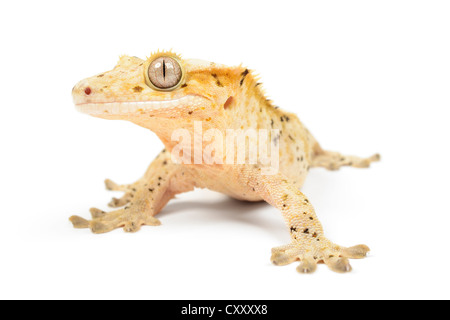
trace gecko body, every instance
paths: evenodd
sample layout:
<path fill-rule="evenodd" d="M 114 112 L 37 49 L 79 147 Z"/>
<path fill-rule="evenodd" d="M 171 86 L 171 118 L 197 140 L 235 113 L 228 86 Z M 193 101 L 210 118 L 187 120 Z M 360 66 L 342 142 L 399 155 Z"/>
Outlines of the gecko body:
<path fill-rule="evenodd" d="M 300 190 L 311 167 L 320 167 L 336 170 L 343 166 L 368 167 L 372 161 L 379 161 L 379 154 L 368 158 L 361 158 L 324 150 L 295 114 L 284 112 L 267 99 L 259 81 L 250 70 L 241 66 L 231 67 L 199 60 L 185 60 L 171 52 L 157 52 L 145 60 L 123 55 L 114 69 L 80 81 L 72 90 L 74 103 L 79 111 L 100 118 L 112 120 L 126 120 L 153 131 L 163 143 L 165 148 L 150 165 L 140 180 L 128 185 L 119 185 L 109 180 L 105 181 L 107 189 L 125 192 L 122 198 L 113 198 L 109 205 L 117 209 L 108 213 L 95 208 L 91 209 L 92 220 L 88 220 L 74 215 L 70 219 L 76 228 L 89 228 L 95 233 L 108 232 L 120 227 L 129 232 L 136 232 L 144 225 L 157 226 L 161 222 L 155 217 L 176 194 L 187 192 L 197 188 L 205 188 L 219 192 L 240 200 L 253 201 L 266 201 L 280 210 L 291 234 L 291 243 L 272 250 L 272 262 L 277 265 L 284 265 L 300 260 L 298 272 L 309 273 L 315 271 L 317 263 L 323 262 L 336 272 L 346 272 L 351 270 L 348 258 L 364 258 L 369 250 L 364 244 L 348 248 L 337 245 L 326 238 L 312 205 Z M 202 132 L 216 132 L 215 142 L 229 132 L 244 132 L 251 129 L 267 132 L 268 145 L 276 147 L 278 158 L 277 171 L 270 174 L 264 172 L 265 166 L 258 161 L 251 163 L 249 152 L 245 152 L 245 163 L 229 163 L 224 159 L 231 154 L 232 159 L 238 158 L 238 146 L 218 154 L 216 150 L 211 156 L 216 160 L 224 160 L 211 163 L 197 162 L 194 153 L 181 152 L 185 162 L 174 161 L 173 156 L 181 141 L 174 139 L 174 132 L 188 133 L 192 140 L 183 141 L 185 147 L 195 150 L 197 134 L 195 128 L 201 123 Z M 209 144 L 202 143 L 201 148 L 205 155 Z M 219 141 L 219 145 L 225 145 L 225 141 Z"/>

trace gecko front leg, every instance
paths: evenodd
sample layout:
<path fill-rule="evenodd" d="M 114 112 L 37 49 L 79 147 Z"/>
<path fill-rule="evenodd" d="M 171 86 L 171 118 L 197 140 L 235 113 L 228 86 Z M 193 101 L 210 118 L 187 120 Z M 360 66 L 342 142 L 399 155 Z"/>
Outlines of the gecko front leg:
<path fill-rule="evenodd" d="M 181 166 L 171 162 L 169 153 L 164 150 L 152 163 L 143 177 L 135 183 L 131 185 L 120 186 L 109 180 L 105 182 L 108 189 L 124 191 L 126 192 L 125 196 L 112 202 L 113 206 L 117 206 L 120 204 L 126 205 L 125 207 L 108 213 L 95 208 L 90 209 L 92 220 L 89 221 L 78 216 L 73 216 L 69 219 L 73 224 L 75 228 L 90 228 L 93 233 L 105 233 L 121 227 L 127 232 L 135 232 L 139 230 L 142 225 L 156 226 L 160 225 L 160 221 L 154 217 L 176 194 L 189 191 L 193 189 L 193 185 L 186 179 L 185 172 Z"/>
<path fill-rule="evenodd" d="M 246 168 L 241 176 L 248 181 L 242 181 L 253 189 L 266 201 L 281 211 L 289 229 L 292 240 L 290 244 L 273 249 L 271 260 L 275 265 L 286 265 L 300 260 L 300 264 L 297 270 L 302 273 L 311 273 L 315 271 L 318 263 L 323 261 L 331 270 L 342 273 L 351 271 L 351 267 L 348 260 L 350 258 L 355 259 L 364 258 L 369 250 L 368 246 L 360 245 L 348 248 L 342 247 L 333 243 L 325 237 L 322 226 L 316 215 L 314 208 L 309 201 L 299 190 L 296 186 L 280 173 L 273 175 L 262 175 L 260 168 Z"/>

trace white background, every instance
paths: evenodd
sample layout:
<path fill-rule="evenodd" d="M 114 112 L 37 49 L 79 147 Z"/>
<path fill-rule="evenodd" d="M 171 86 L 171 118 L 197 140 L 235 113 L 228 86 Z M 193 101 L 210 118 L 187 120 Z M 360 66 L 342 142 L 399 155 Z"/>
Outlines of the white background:
<path fill-rule="evenodd" d="M 1 117 L 0 298 L 81 299 L 370 299 L 449 298 L 449 181 L 450 35 L 450 5 L 448 1 L 136 1 L 3 1 L 0 6 L 1 57 L 0 62 Z M 67 218 L 74 213 L 89 218 L 88 209 L 93 206 L 104 208 L 113 195 L 103 188 L 105 177 L 124 184 L 137 180 L 163 146 L 153 134 L 128 122 L 98 120 L 75 112 L 70 93 L 75 82 L 113 67 L 122 53 L 144 58 L 157 49 L 173 49 L 187 58 L 197 58 L 230 65 L 244 64 L 259 73 L 271 98 L 284 109 L 296 112 L 325 148 L 366 157 L 380 151 L 384 160 L 369 170 L 344 169 L 336 173 L 318 169 L 312 171 L 303 190 L 314 205 L 329 238 L 341 245 L 367 244 L 373 249 L 369 259 L 352 261 L 354 272 L 344 275 L 335 274 L 322 265 L 313 276 L 296 274 L 296 265 L 277 267 L 270 265 L 270 249 L 290 241 L 280 213 L 269 205 L 241 203 L 202 189 L 178 197 L 161 214 L 162 227 L 144 227 L 138 234 L 125 234 L 121 229 L 105 235 L 93 235 L 87 230 L 74 230 Z"/>

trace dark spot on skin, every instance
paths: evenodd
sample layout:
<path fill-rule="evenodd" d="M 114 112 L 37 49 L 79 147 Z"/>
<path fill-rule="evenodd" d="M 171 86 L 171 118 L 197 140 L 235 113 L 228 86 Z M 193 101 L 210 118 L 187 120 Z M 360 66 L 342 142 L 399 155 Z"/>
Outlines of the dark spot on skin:
<path fill-rule="evenodd" d="M 241 75 L 242 77 L 240 81 L 240 86 L 242 86 L 246 76 L 248 75 L 249 71 L 247 68 Z"/>
<path fill-rule="evenodd" d="M 134 192 L 136 192 L 136 189 L 134 188 L 131 190 Z"/>
<path fill-rule="evenodd" d="M 297 232 L 297 229 L 295 227 L 291 227 L 290 230 L 292 232 Z"/>
<path fill-rule="evenodd" d="M 218 78 L 217 74 L 212 74 L 212 75 L 216 80 L 216 85 L 220 87 L 224 87 L 223 86 Z"/>
<path fill-rule="evenodd" d="M 309 200 L 307 199 L 304 200 L 305 203 L 309 203 Z"/>
<path fill-rule="evenodd" d="M 271 124 L 272 128 L 274 124 L 274 120 L 272 119 L 271 119 Z"/>
<path fill-rule="evenodd" d="M 232 104 L 234 99 L 231 95 L 227 100 L 224 105 L 224 109 L 225 109 L 229 108 Z"/>
<path fill-rule="evenodd" d="M 168 150 L 164 149 L 163 148 L 162 153 L 164 153 Z"/>
<path fill-rule="evenodd" d="M 308 228 L 304 230 L 303 233 L 305 234 L 309 234 L 309 229 Z"/>
<path fill-rule="evenodd" d="M 317 233 L 314 233 L 313 236 L 313 238 L 316 238 L 317 237 Z"/>
<path fill-rule="evenodd" d="M 143 89 L 143 88 L 139 86 L 135 86 L 133 89 L 134 92 L 138 93 L 144 90 Z"/>
<path fill-rule="evenodd" d="M 96 77 L 100 77 L 99 78 L 104 76 L 104 74 L 101 74 Z"/>
<path fill-rule="evenodd" d="M 257 87 L 262 84 L 260 83 L 258 83 L 254 86 Z"/>
<path fill-rule="evenodd" d="M 329 255 L 329 258 L 334 258 L 334 255 Z"/>
<path fill-rule="evenodd" d="M 151 192 L 153 192 L 155 190 L 151 188 L 147 189 Z"/>
<path fill-rule="evenodd" d="M 163 165 L 167 165 L 168 162 L 165 160 L 163 163 Z"/>
<path fill-rule="evenodd" d="M 312 217 L 308 218 L 311 220 L 314 220 L 314 218 Z"/>
<path fill-rule="evenodd" d="M 280 121 L 283 122 L 284 122 L 284 118 L 282 117 L 280 117 Z"/>
<path fill-rule="evenodd" d="M 160 186 L 162 184 L 159 183 L 156 185 Z"/>
<path fill-rule="evenodd" d="M 279 106 L 275 106 L 274 109 L 279 109 L 280 107 Z M 268 99 L 268 101 L 269 101 L 269 100 Z"/>
<path fill-rule="evenodd" d="M 275 146 L 278 145 L 278 142 L 280 138 L 280 135 L 277 135 L 277 136 L 273 138 L 273 142 Z"/>
<path fill-rule="evenodd" d="M 90 87 L 86 87 L 84 91 L 86 95 L 90 95 L 92 92 L 91 88 Z"/>
<path fill-rule="evenodd" d="M 295 141 L 293 137 L 290 135 L 288 135 L 289 139 L 293 141 Z"/>
<path fill-rule="evenodd" d="M 189 111 L 188 114 L 191 115 L 193 114 L 193 111 Z"/>
<path fill-rule="evenodd" d="M 162 179 L 162 177 L 158 177 L 158 180 L 161 181 Z"/>
<path fill-rule="evenodd" d="M 186 83 L 182 85 L 181 88 L 184 88 L 188 86 Z"/>

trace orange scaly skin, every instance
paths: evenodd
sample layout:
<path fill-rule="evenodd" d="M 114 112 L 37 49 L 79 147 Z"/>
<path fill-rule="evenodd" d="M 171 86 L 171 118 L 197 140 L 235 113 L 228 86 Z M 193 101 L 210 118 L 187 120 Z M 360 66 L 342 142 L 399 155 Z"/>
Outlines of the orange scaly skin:
<path fill-rule="evenodd" d="M 190 191 L 196 188 L 206 188 L 226 194 L 237 199 L 252 201 L 266 201 L 281 211 L 291 234 L 292 243 L 272 250 L 272 262 L 277 265 L 283 265 L 297 261 L 301 261 L 297 271 L 307 273 L 315 271 L 317 263 L 323 262 L 336 272 L 346 272 L 351 270 L 348 258 L 364 258 L 370 249 L 363 245 L 346 248 L 334 244 L 325 237 L 320 223 L 310 202 L 300 191 L 310 167 L 324 167 L 334 171 L 342 166 L 369 167 L 371 162 L 380 160 L 378 154 L 366 159 L 323 150 L 295 115 L 276 108 L 265 96 L 260 84 L 251 72 L 242 66 L 232 67 L 196 60 L 184 60 L 170 52 L 158 52 L 145 61 L 135 57 L 122 56 L 113 70 L 82 80 L 73 89 L 73 98 L 78 110 L 96 117 L 107 119 L 127 120 L 154 131 L 166 147 L 151 164 L 142 178 L 131 185 L 118 185 L 107 179 L 105 183 L 108 189 L 124 191 L 125 195 L 120 199 L 113 199 L 109 206 L 120 208 L 109 213 L 93 208 L 91 221 L 75 216 L 69 218 L 76 228 L 89 228 L 95 233 L 105 233 L 122 226 L 126 232 L 137 232 L 142 225 L 160 225 L 159 220 L 155 216 L 176 194 Z M 182 128 L 187 129 L 193 137 L 194 121 L 202 121 L 203 132 L 213 128 L 223 133 L 228 129 L 281 129 L 278 140 L 280 151 L 279 173 L 273 175 L 263 175 L 261 165 L 176 164 L 171 161 L 171 152 L 177 143 L 171 140 L 172 131 Z M 178 60 L 184 73 L 181 82 L 174 90 L 161 91 L 149 86 L 145 74 L 150 63 L 163 55 Z"/>

